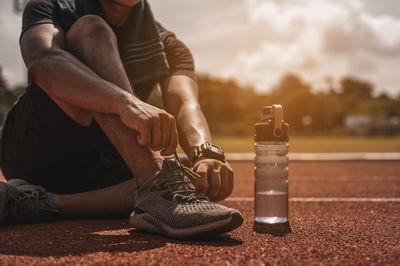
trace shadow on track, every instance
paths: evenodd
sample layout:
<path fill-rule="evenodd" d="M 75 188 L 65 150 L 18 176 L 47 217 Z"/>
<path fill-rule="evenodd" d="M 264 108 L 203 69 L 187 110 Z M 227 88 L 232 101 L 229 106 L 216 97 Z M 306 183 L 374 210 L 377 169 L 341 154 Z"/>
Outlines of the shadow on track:
<path fill-rule="evenodd" d="M 234 239 L 228 234 L 224 234 L 212 237 L 197 237 L 182 239 L 173 239 L 154 234 L 150 234 L 133 229 L 128 232 L 134 237 L 139 235 L 144 236 L 153 240 L 157 241 L 163 240 L 169 243 L 197 246 L 203 246 L 226 247 L 230 247 L 244 244 L 242 241 Z"/>
<path fill-rule="evenodd" d="M 202 239 L 194 240 L 175 240 L 152 234 L 142 233 L 132 229 L 127 220 L 115 219 L 101 219 L 99 220 L 79 220 L 63 221 L 45 224 L 4 226 L 0 228 L 0 254 L 40 257 L 50 257 L 76 256 L 100 252 L 107 252 L 111 253 L 120 252 L 137 252 L 155 249 L 164 247 L 168 243 L 197 245 L 200 246 L 230 246 L 241 245 L 242 242 L 231 238 L 229 235 L 218 236 L 207 240 Z"/>
<path fill-rule="evenodd" d="M 72 256 L 88 254 L 98 252 L 131 252 L 149 250 L 162 247 L 167 243 L 164 241 L 153 241 L 144 235 L 138 235 L 134 237 L 127 232 L 131 227 L 126 220 L 113 220 L 102 219 L 100 220 L 83 220 L 65 221 L 46 224 L 27 225 L 23 225 L 0 227 L 0 254 L 17 255 L 23 255 L 39 257 L 45 257 L 49 256 L 58 257 L 72 255 Z"/>

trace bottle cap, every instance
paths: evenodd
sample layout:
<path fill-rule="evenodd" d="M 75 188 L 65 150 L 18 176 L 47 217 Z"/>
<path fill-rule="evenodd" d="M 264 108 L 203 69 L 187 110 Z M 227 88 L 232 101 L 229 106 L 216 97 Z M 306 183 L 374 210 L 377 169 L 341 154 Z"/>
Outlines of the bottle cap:
<path fill-rule="evenodd" d="M 264 106 L 262 110 L 262 114 L 261 118 L 263 122 L 255 124 L 255 142 L 266 141 L 282 141 L 287 142 L 289 139 L 289 125 L 283 121 L 283 113 L 282 106 L 276 104 L 271 106 Z"/>
<path fill-rule="evenodd" d="M 271 120 L 273 118 L 272 111 L 272 106 L 264 106 L 263 105 L 262 110 L 261 120 L 265 121 L 267 120 Z"/>

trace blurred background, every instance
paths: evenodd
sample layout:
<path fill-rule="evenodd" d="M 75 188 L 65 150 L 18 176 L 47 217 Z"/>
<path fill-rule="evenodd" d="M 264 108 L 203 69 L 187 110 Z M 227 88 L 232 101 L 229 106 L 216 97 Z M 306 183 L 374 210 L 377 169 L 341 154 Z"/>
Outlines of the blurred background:
<path fill-rule="evenodd" d="M 284 109 L 284 118 L 291 126 L 291 152 L 400 152 L 400 2 L 396 0 L 256 0 L 168 0 L 149 0 L 156 18 L 167 28 L 173 31 L 191 50 L 195 58 L 198 77 L 200 102 L 216 142 L 229 152 L 253 152 L 253 125 L 258 120 L 262 105 L 281 103 Z M 13 0 L 1 0 L 0 5 L 0 45 L 0 121 L 23 90 L 26 82 L 25 68 L 20 55 L 18 41 L 21 24 L 21 14 L 14 12 Z M 152 103 L 161 106 L 160 91 L 155 91 L 151 98 Z"/>

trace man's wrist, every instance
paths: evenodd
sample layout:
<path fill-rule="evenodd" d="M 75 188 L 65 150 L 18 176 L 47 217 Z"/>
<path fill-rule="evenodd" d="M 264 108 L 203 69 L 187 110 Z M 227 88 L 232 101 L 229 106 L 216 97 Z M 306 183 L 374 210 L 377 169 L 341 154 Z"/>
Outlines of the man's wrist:
<path fill-rule="evenodd" d="M 118 88 L 116 89 L 115 89 L 110 101 L 109 102 L 110 113 L 116 114 L 117 115 L 121 114 L 121 113 L 125 107 L 129 104 L 129 93 L 119 88 Z"/>
<path fill-rule="evenodd" d="M 200 161 L 200 160 L 207 159 L 212 159 L 220 161 L 224 163 L 225 163 L 225 156 L 223 150 L 218 146 L 210 142 L 206 142 L 194 148 L 194 152 L 193 155 L 191 159 L 193 165 Z"/>
<path fill-rule="evenodd" d="M 115 104 L 114 107 L 116 111 L 115 113 L 119 116 L 122 112 L 126 112 L 127 108 L 132 107 L 137 107 L 137 102 L 135 101 L 140 101 L 134 95 L 126 91 L 122 90 L 121 89 L 118 93 L 118 94 L 114 103 Z"/>

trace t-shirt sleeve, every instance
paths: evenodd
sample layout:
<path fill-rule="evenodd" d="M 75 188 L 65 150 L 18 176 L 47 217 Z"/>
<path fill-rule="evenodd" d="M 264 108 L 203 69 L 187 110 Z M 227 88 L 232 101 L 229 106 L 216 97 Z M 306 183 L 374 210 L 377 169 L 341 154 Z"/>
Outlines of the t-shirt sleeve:
<path fill-rule="evenodd" d="M 170 69 L 169 70 L 169 75 L 185 75 L 191 78 L 196 81 L 197 79 L 195 73 L 195 66 L 193 57 L 189 49 L 183 42 L 178 39 L 173 32 L 166 30 L 160 23 L 156 23 L 159 29 L 161 41 L 163 42 L 166 54 Z"/>
<path fill-rule="evenodd" d="M 55 17 L 55 8 L 53 0 L 29 0 L 24 10 L 22 20 L 22 31 L 20 37 L 26 32 L 26 30 L 35 25 L 42 24 L 53 24 L 59 27 L 61 27 L 57 21 Z"/>

